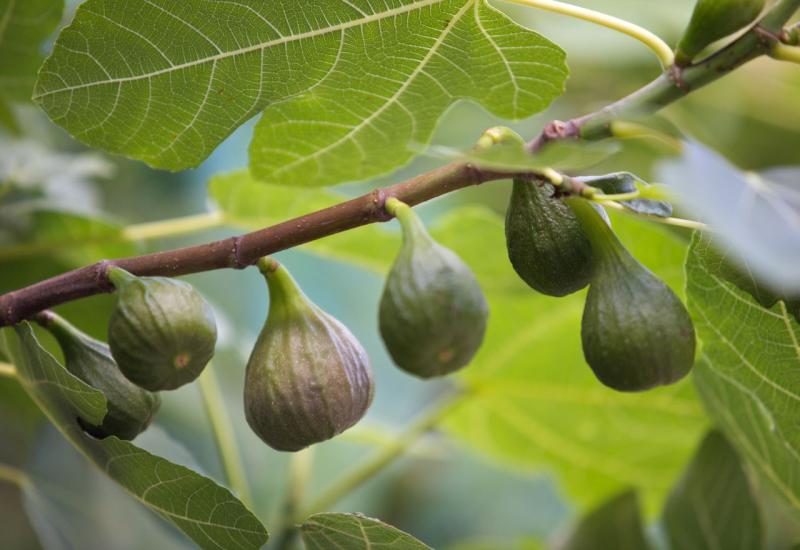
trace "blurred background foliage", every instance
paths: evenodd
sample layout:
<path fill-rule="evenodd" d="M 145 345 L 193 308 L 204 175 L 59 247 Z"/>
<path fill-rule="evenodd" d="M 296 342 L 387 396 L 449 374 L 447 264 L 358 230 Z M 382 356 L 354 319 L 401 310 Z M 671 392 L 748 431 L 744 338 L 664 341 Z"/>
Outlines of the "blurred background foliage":
<path fill-rule="evenodd" d="M 336 506 L 337 510 L 363 512 L 408 531 L 436 549 L 531 549 L 562 534 L 582 513 L 633 485 L 649 518 L 654 517 L 709 425 L 690 381 L 643 395 L 618 395 L 599 385 L 583 362 L 578 341 L 582 296 L 559 300 L 532 294 L 516 277 L 504 256 L 502 217 L 511 185 L 500 181 L 445 197 L 419 208 L 440 241 L 456 250 L 475 269 L 489 297 L 492 313 L 486 345 L 460 379 L 478 394 L 410 453 Z M 256 185 L 239 176 L 218 184 L 210 192 L 227 211 L 229 225 L 182 237 L 138 243 L 119 242 L 120 227 L 214 210 L 208 186 L 212 176 L 245 168 L 252 122 L 237 131 L 197 170 L 176 174 L 152 171 L 141 164 L 88 152 L 30 106 L 14 107 L 24 136 L 0 135 L 0 162 L 17 186 L 0 201 L 0 292 L 6 292 L 91 261 L 195 243 L 262 226 L 311 209 L 328 199 L 315 193 L 281 199 L 265 190 L 238 201 L 224 194 L 236 185 Z M 0 380 L 0 461 L 32 471 L 34 487 L 24 494 L 0 483 L 0 531 L 6 548 L 184 548 L 189 544 L 96 471 L 49 426 L 12 380 Z M 342 437 L 315 447 L 310 496 L 396 434 L 450 386 L 449 380 L 423 383 L 394 369 L 378 336 L 376 314 L 384 274 L 399 244 L 396 225 L 358 230 L 280 255 L 311 298 L 350 327 L 367 348 L 376 371 L 378 393 L 366 420 Z M 665 110 L 663 119 L 714 148 L 745 170 L 798 163 L 800 112 L 797 108 L 800 71 L 769 60 L 760 60 Z M 221 345 L 213 365 L 221 381 L 256 500 L 256 512 L 271 528 L 281 503 L 289 456 L 269 450 L 246 426 L 241 399 L 245 361 L 266 314 L 267 290 L 255 269 L 241 273 L 217 272 L 187 277 L 214 303 L 220 323 Z M 590 24 L 531 10 L 508 8 L 515 19 L 545 35 L 566 49 L 571 72 L 567 92 L 544 114 L 511 125 L 524 136 L 533 137 L 548 119 L 575 117 L 623 96 L 659 74 L 651 53 L 628 38 Z M 224 479 L 196 384 L 165 395 L 156 428 L 136 441 L 145 448 L 184 463 L 192 461 L 216 480 Z M 615 215 L 614 226 L 637 257 L 682 293 L 687 234 Z M 583 0 L 573 2 L 624 17 L 675 41 L 688 19 L 692 0 Z M 466 149 L 496 121 L 476 105 L 461 103 L 441 123 L 433 143 Z M 587 173 L 629 170 L 648 180 L 665 152 L 657 143 L 628 142 L 619 153 Z M 58 311 L 89 332 L 103 339 L 110 297 L 103 296 L 72 303 Z M 423 172 L 441 161 L 423 156 L 398 172 L 374 181 L 337 188 L 334 192 L 349 196 Z M 60 216 L 10 216 L 1 209 L 21 205 L 92 215 L 96 221 Z M 92 239 L 90 246 L 37 248 L 29 244 Z M 791 526 L 773 532 L 777 549 Z"/>

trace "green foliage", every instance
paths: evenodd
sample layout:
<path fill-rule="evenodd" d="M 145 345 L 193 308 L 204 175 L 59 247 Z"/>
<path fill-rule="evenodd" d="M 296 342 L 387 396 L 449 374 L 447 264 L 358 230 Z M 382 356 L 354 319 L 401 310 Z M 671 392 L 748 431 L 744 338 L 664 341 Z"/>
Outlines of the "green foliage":
<path fill-rule="evenodd" d="M 559 141 L 550 143 L 532 154 L 520 136 L 519 140 L 507 139 L 484 148 L 477 148 L 464 152 L 443 146 L 432 146 L 425 152 L 428 156 L 453 161 L 463 161 L 488 170 L 519 172 L 540 172 L 548 168 L 559 170 L 584 170 L 600 163 L 619 151 L 619 146 L 613 142 L 597 142 Z"/>
<path fill-rule="evenodd" d="M 63 7 L 63 0 L 0 0 L 0 100 L 28 101 L 32 92 L 37 72 L 42 61 L 40 50 L 41 44 L 55 29 L 61 18 Z"/>
<path fill-rule="evenodd" d="M 717 548 L 729 550 L 757 550 L 764 548 L 765 540 L 759 508 L 751 489 L 744 468 L 735 451 L 724 437 L 718 432 L 710 432 L 703 441 L 695 457 L 667 500 L 663 515 L 665 527 L 672 548 L 676 550 L 702 550 L 708 548 Z"/>
<path fill-rule="evenodd" d="M 234 129 L 266 107 L 250 151 L 255 176 L 273 183 L 312 186 L 362 179 L 389 171 L 411 159 L 410 142 L 427 143 L 439 117 L 457 99 L 474 99 L 500 117 L 523 118 L 541 110 L 562 92 L 566 71 L 563 51 L 542 37 L 516 25 L 482 0 L 403 0 L 377 8 L 368 1 L 348 2 L 315 0 L 297 11 L 280 2 L 207 3 L 196 0 L 177 3 L 160 0 L 122 8 L 113 0 L 89 0 L 80 6 L 73 23 L 62 32 L 37 84 L 34 98 L 52 118 L 76 137 L 93 146 L 146 161 L 154 166 L 176 170 L 196 166 Z"/>
<path fill-rule="evenodd" d="M 106 401 L 103 394 L 87 385 L 67 372 L 65 368 L 40 346 L 29 324 L 25 323 L 14 329 L 3 329 L 2 336 L 18 370 L 21 383 L 30 396 L 67 439 L 110 477 L 146 506 L 176 526 L 202 548 L 236 547 L 258 549 L 267 541 L 267 534 L 260 522 L 229 492 L 208 479 L 188 469 L 151 454 L 113 436 L 101 441 L 84 434 L 74 419 L 78 417 L 99 426 L 106 415 Z"/>
<path fill-rule="evenodd" d="M 136 253 L 139 249 L 134 243 L 126 242 L 123 227 L 116 223 L 94 216 L 55 210 L 34 210 L 28 218 L 23 238 L 13 244 L 0 247 L 0 263 L 14 261 L 20 258 L 46 255 L 58 258 L 68 265 L 77 267 L 91 263 L 101 258 L 125 257 Z"/>
<path fill-rule="evenodd" d="M 581 356 L 579 330 L 584 295 L 555 299 L 533 293 L 515 275 L 505 259 L 502 218 L 485 210 L 466 209 L 452 212 L 432 232 L 435 238 L 464 258 L 474 270 L 487 294 L 492 315 L 485 342 L 471 366 L 463 371 L 462 380 L 477 393 L 457 411 L 446 424 L 448 430 L 482 453 L 516 467 L 551 471 L 581 507 L 597 503 L 627 486 L 639 487 L 648 510 L 654 510 L 689 456 L 705 425 L 704 414 L 696 402 L 691 385 L 685 383 L 639 395 L 618 394 L 599 385 Z M 620 216 L 613 218 L 613 226 L 634 255 L 677 290 L 683 286 L 682 265 L 687 243 L 661 227 Z"/>
<path fill-rule="evenodd" d="M 800 326 L 781 301 L 768 309 L 760 305 L 752 296 L 721 276 L 727 269 L 727 259 L 714 250 L 707 238 L 695 236 L 687 264 L 689 306 L 702 342 L 703 357 L 698 362 L 694 378 L 696 385 L 711 416 L 733 445 L 794 509 L 800 510 L 800 408 L 797 403 L 800 399 L 800 345 Z"/>
<path fill-rule="evenodd" d="M 578 524 L 564 543 L 557 546 L 558 550 L 604 550 L 608 549 L 621 550 L 647 550 L 650 546 L 645 537 L 639 509 L 639 501 L 635 491 L 629 490 L 607 501 L 585 516 Z"/>
<path fill-rule="evenodd" d="M 432 550 L 428 546 L 409 535 L 380 521 L 355 514 L 319 514 L 309 517 L 301 527 L 302 537 L 309 550 L 323 550 L 331 548 L 339 548 L 351 550 L 366 550 L 375 549 L 398 550 Z"/>

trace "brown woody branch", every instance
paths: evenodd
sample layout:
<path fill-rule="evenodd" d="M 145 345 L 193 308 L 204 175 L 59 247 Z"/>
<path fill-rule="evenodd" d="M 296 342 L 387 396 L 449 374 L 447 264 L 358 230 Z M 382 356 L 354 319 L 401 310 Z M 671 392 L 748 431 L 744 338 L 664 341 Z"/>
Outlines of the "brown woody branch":
<path fill-rule="evenodd" d="M 200 245 L 135 257 L 102 261 L 0 296 L 0 327 L 12 325 L 31 318 L 41 311 L 74 300 L 114 290 L 106 275 L 107 267 L 114 264 L 140 276 L 175 276 L 226 268 L 241 269 L 254 264 L 261 257 L 361 226 L 391 219 L 384 209 L 386 198 L 393 197 L 413 206 L 465 187 L 514 176 L 510 173 L 489 172 L 463 162 L 455 162 L 414 178 L 319 211 L 248 234 Z M 602 139 L 612 136 L 611 122 L 620 118 L 653 113 L 707 84 L 718 79 L 751 60 L 768 53 L 781 35 L 785 24 L 800 7 L 800 0 L 780 0 L 756 25 L 718 53 L 695 65 L 667 72 L 633 94 L 597 112 L 565 122 L 555 121 L 548 124 L 537 138 L 528 144 L 532 153 L 555 139 Z"/>

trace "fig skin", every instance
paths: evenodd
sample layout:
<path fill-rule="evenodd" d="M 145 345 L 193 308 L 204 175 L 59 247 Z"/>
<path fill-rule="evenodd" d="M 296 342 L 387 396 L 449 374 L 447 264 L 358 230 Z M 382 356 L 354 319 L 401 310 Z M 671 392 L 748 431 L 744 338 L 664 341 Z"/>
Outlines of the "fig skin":
<path fill-rule="evenodd" d="M 403 232 L 403 244 L 387 278 L 379 307 L 379 329 L 386 348 L 396 365 L 408 373 L 424 379 L 450 374 L 468 365 L 483 342 L 489 311 L 485 297 L 472 271 L 455 253 L 433 241 L 420 220 L 410 207 L 395 199 L 389 199 L 386 206 L 400 221 Z"/>
<path fill-rule="evenodd" d="M 374 397 L 373 375 L 366 352 L 358 341 L 344 325 L 314 304 L 305 296 L 287 270 L 277 262 L 269 258 L 260 260 L 259 266 L 267 281 L 270 297 L 268 318 L 257 340 L 247 365 L 244 394 L 246 419 L 251 428 L 268 446 L 280 451 L 295 452 L 338 435 L 355 424 L 364 416 Z"/>
<path fill-rule="evenodd" d="M 587 200 L 571 198 L 566 201 L 576 213 L 592 243 L 594 258 L 594 271 L 582 318 L 581 333 L 584 357 L 596 376 L 605 385 L 621 392 L 637 392 L 677 382 L 689 373 L 694 363 L 696 346 L 696 338 L 693 323 L 685 306 L 670 288 L 631 255 L 598 213 Z"/>
<path fill-rule="evenodd" d="M 203 297 L 188 283 L 169 278 L 157 277 L 136 277 L 118 267 L 111 267 L 108 272 L 109 278 L 117 289 L 118 299 L 110 320 L 108 330 L 111 353 L 125 376 L 137 385 L 150 391 L 173 390 L 193 381 L 199 376 L 214 355 L 217 333 L 213 310 Z"/>
<path fill-rule="evenodd" d="M 132 440 L 149 426 L 154 418 L 161 404 L 160 396 L 137 386 L 125 378 L 111 355 L 109 347 L 104 343 L 91 337 L 52 312 L 47 312 L 39 317 L 40 322 L 57 340 L 63 352 L 66 368 L 70 373 L 104 394 L 107 401 L 107 414 L 100 426 L 95 426 L 81 420 L 81 424 L 85 431 L 100 439 L 110 436 L 115 436 L 124 440 Z"/>
<path fill-rule="evenodd" d="M 536 182 L 517 177 L 513 183 L 513 189 L 506 216 L 505 228 L 508 256 L 515 271 L 531 288 L 545 295 L 561 297 L 574 293 L 589 285 L 592 271 L 592 251 L 590 242 L 574 213 L 562 200 L 553 197 L 554 189 L 550 184 L 540 185 Z"/>
<path fill-rule="evenodd" d="M 765 6 L 765 0 L 697 0 L 690 22 L 679 43 L 676 52 L 676 66 L 688 66 L 695 57 L 711 44 L 721 39 L 733 34 L 754 22 Z"/>

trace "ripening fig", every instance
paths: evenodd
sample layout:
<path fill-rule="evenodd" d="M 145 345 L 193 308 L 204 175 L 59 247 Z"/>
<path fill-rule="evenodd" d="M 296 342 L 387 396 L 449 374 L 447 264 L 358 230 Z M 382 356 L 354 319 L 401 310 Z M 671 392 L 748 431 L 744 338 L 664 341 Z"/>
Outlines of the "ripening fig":
<path fill-rule="evenodd" d="M 172 390 L 191 382 L 199 376 L 214 354 L 217 332 L 213 311 L 204 298 L 188 283 L 169 278 L 157 277 L 136 277 L 119 267 L 110 267 L 108 277 L 117 290 L 118 299 L 110 320 L 108 330 L 111 353 L 125 376 L 139 386 L 151 391 Z"/>
<path fill-rule="evenodd" d="M 281 451 L 296 451 L 336 436 L 355 424 L 362 418 L 372 401 L 374 388 L 372 372 L 366 352 L 358 341 L 344 325 L 322 310 L 308 299 L 285 268 L 271 258 L 263 258 L 258 266 L 266 278 L 270 297 L 268 319 L 258 338 L 247 365 L 244 395 L 246 419 L 253 430 L 268 446 Z"/>
<path fill-rule="evenodd" d="M 435 242 L 411 208 L 396 199 L 390 199 L 385 207 L 396 216 L 402 226 L 403 244 L 387 278 L 379 308 L 379 326 L 381 335 L 388 351 L 397 366 L 409 373 L 422 378 L 429 378 L 449 374 L 467 365 L 480 347 L 484 337 L 488 315 L 488 304 L 472 271 L 455 253 Z"/>
<path fill-rule="evenodd" d="M 578 198 L 571 198 L 566 201 L 574 210 L 592 244 L 594 263 L 592 279 L 583 314 L 581 332 L 584 356 L 597 377 L 603 384 L 620 391 L 640 391 L 676 382 L 688 374 L 694 362 L 696 342 L 693 324 L 684 305 L 671 289 L 632 256 L 589 202 Z"/>
<path fill-rule="evenodd" d="M 101 426 L 94 426 L 86 422 L 80 422 L 85 430 L 95 437 L 102 438 L 113 435 L 126 440 L 132 440 L 149 426 L 160 406 L 160 396 L 137 386 L 128 380 L 119 369 L 106 344 L 87 335 L 56 314 L 48 312 L 40 316 L 40 323 L 52 333 L 58 341 L 64 355 L 66 369 L 75 376 L 104 394 L 107 400 L 107 413 Z"/>
<path fill-rule="evenodd" d="M 676 52 L 676 65 L 681 66 L 686 66 L 709 45 L 744 28 L 755 20 L 764 8 L 765 0 L 697 0 L 690 22 L 679 43 Z"/>
<path fill-rule="evenodd" d="M 550 184 L 539 185 L 535 182 L 522 178 L 516 178 L 513 183 L 513 189 L 506 216 L 505 228 L 508 256 L 515 271 L 533 289 L 546 295 L 562 297 L 580 290 L 589 284 L 592 270 L 592 253 L 589 241 L 580 223 L 571 209 L 561 200 L 552 196 L 554 189 Z"/>

